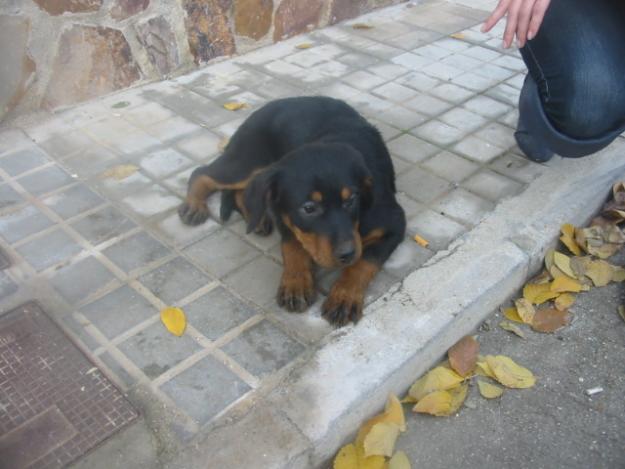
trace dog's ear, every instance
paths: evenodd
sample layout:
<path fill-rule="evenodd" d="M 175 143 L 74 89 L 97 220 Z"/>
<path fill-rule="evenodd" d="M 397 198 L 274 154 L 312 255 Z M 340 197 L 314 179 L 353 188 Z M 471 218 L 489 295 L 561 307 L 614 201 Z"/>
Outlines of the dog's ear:
<path fill-rule="evenodd" d="M 244 203 L 248 212 L 247 229 L 247 233 L 252 232 L 259 224 L 267 210 L 269 200 L 276 200 L 277 194 L 277 184 L 280 171 L 276 166 L 271 166 L 256 175 L 247 186 L 244 193 Z"/>

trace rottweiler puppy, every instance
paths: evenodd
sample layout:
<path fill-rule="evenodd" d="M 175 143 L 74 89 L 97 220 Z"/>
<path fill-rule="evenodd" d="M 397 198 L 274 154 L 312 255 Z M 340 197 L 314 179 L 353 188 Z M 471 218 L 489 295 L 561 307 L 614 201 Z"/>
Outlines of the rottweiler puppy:
<path fill-rule="evenodd" d="M 314 302 L 316 294 L 313 272 L 314 263 L 326 268 L 342 268 L 341 273 L 322 307 L 323 317 L 336 326 L 358 321 L 362 316 L 364 294 L 368 285 L 403 238 L 405 231 L 405 214 L 395 198 L 395 174 L 390 156 L 379 131 L 345 102 L 327 97 L 293 97 L 270 102 L 249 116 L 232 137 L 221 156 L 208 165 L 197 168 L 190 177 L 186 199 L 177 212 L 185 224 L 194 225 L 204 222 L 209 215 L 206 199 L 213 191 L 222 190 L 221 217 L 226 221 L 234 209 L 239 211 L 247 222 L 247 230 L 266 235 L 276 226 L 280 233 L 284 268 L 277 296 L 278 304 L 290 311 L 301 312 Z"/>

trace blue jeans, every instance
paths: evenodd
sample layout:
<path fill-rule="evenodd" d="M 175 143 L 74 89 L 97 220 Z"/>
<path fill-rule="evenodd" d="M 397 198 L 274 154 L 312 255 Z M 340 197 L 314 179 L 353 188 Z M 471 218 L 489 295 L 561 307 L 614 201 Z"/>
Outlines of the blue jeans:
<path fill-rule="evenodd" d="M 565 157 L 581 157 L 595 152 L 608 145 L 625 130 L 625 0 L 552 0 L 537 36 L 526 44 L 520 51 L 529 71 L 519 102 L 520 125 L 549 149 Z"/>

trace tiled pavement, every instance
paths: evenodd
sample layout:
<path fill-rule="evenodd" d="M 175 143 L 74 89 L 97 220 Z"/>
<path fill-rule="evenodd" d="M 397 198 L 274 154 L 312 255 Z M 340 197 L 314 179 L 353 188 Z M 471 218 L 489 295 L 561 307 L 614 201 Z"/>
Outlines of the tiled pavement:
<path fill-rule="evenodd" d="M 501 51 L 501 27 L 483 35 L 478 28 L 487 13 L 456 2 L 437 0 L 388 8 L 357 19 L 373 28 L 356 30 L 347 23 L 311 33 L 203 69 L 185 76 L 131 90 L 62 112 L 40 124 L 0 132 L 0 244 L 10 255 L 14 266 L 0 274 L 0 294 L 7 305 L 18 291 L 39 284 L 49 285 L 50 300 L 62 305 L 58 320 L 124 389 L 145 386 L 157 401 L 174 410 L 172 427 L 184 429 L 186 437 L 266 392 L 318 346 L 330 329 L 320 317 L 319 302 L 307 313 L 293 316 L 274 304 L 281 263 L 278 235 L 262 238 L 247 234 L 239 216 L 224 224 L 214 218 L 198 228 L 183 227 L 176 214 L 190 170 L 211 160 L 245 117 L 270 99 L 296 95 L 325 94 L 346 100 L 378 126 L 387 141 L 396 167 L 399 197 L 408 217 L 408 235 L 369 290 L 368 303 L 476 224 L 504 198 L 519 194 L 543 169 L 521 157 L 513 139 L 518 92 L 524 78 L 524 65 L 515 50 Z M 171 336 L 159 322 L 158 310 L 168 305 L 178 305 L 186 311 L 190 325 L 182 338 Z M 120 165 L 135 165 L 138 170 L 121 180 L 105 171 Z M 236 99 L 248 103 L 250 108 L 231 113 L 221 105 Z M 333 272 L 319 272 L 319 287 L 325 293 L 334 277 Z M 411 240 L 416 232 L 431 242 L 427 250 Z M 218 198 L 211 199 L 212 214 L 218 214 Z M 309 50 L 294 47 L 309 42 Z M 37 298 L 45 304 L 48 292 Z"/>

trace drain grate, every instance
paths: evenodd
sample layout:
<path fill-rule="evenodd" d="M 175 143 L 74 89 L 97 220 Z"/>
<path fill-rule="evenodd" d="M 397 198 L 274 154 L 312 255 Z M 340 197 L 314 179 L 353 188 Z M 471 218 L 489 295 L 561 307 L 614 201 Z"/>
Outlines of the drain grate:
<path fill-rule="evenodd" d="M 136 418 L 138 414 L 117 388 L 82 353 L 43 312 L 37 304 L 32 302 L 23 305 L 0 317 L 0 468 L 59 468 L 64 467 L 118 431 Z"/>

